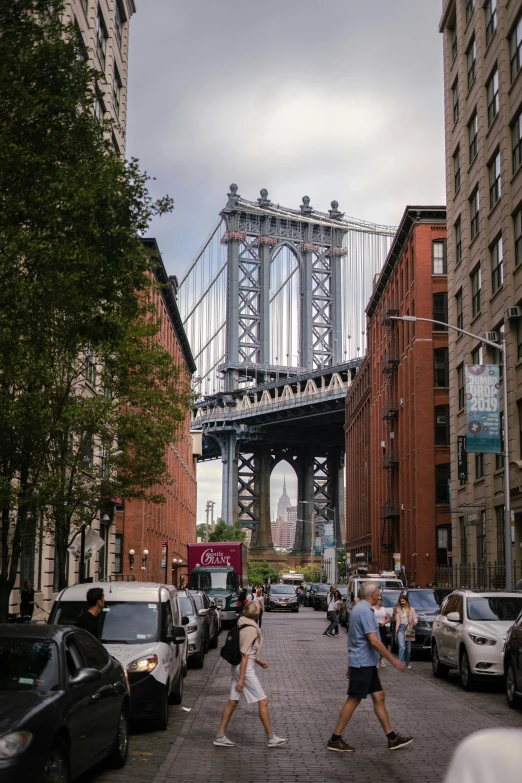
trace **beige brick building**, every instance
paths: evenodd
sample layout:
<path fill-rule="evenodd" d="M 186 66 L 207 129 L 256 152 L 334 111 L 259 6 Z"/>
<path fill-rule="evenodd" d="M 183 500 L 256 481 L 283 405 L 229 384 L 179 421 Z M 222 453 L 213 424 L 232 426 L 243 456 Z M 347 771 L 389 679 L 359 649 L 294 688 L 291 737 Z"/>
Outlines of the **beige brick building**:
<path fill-rule="evenodd" d="M 522 531 L 522 320 L 512 308 L 522 307 L 522 0 L 444 0 L 440 28 L 444 42 L 444 77 L 447 199 L 449 322 L 477 335 L 494 332 L 494 342 L 505 336 L 507 344 L 508 413 L 511 491 L 515 536 L 513 559 L 520 569 Z M 468 479 L 457 480 L 457 436 L 466 434 L 464 365 L 468 363 L 500 363 L 498 352 L 469 337 L 449 331 L 451 434 L 452 563 L 492 567 L 504 564 L 504 520 L 503 454 L 468 455 Z M 467 511 L 476 510 L 480 524 L 466 526 Z"/>

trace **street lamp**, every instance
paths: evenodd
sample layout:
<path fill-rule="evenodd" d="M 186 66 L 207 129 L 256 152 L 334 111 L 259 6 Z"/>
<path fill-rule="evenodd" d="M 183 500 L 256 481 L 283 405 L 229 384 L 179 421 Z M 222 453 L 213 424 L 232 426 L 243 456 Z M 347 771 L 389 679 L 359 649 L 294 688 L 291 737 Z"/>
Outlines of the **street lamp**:
<path fill-rule="evenodd" d="M 313 566 L 314 545 L 315 541 L 314 540 L 314 533 L 312 515 L 309 513 L 310 533 L 310 565 Z M 313 506 L 313 501 L 301 500 L 300 499 L 299 503 Z M 306 522 L 307 520 L 304 519 L 300 521 Z"/>
<path fill-rule="evenodd" d="M 506 574 L 506 589 L 510 591 L 513 587 L 512 560 L 511 524 L 511 506 L 509 476 L 509 450 L 508 427 L 508 410 L 506 345 L 505 337 L 500 344 L 447 323 L 432 319 L 405 315 L 407 316 L 389 316 L 390 320 L 412 322 L 426 322 L 440 325 L 453 330 L 477 340 L 502 352 L 504 409 L 503 424 L 504 446 L 504 492 L 505 496 L 504 511 L 505 562 Z"/>

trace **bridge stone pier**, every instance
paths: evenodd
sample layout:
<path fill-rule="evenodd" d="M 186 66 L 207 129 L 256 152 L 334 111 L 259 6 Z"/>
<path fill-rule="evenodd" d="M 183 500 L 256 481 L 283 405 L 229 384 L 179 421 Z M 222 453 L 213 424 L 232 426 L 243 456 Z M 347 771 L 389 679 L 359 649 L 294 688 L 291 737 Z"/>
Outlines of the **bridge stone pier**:
<path fill-rule="evenodd" d="M 185 324 L 196 317 L 199 307 L 219 284 L 227 300 L 220 317 L 220 297 L 214 297 L 215 323 L 207 318 L 208 341 L 202 344 L 195 357 L 201 364 L 201 395 L 194 407 L 192 427 L 204 433 L 202 460 L 222 459 L 222 517 L 230 523 L 238 519 L 243 527 L 252 529 L 251 551 L 261 558 L 272 554 L 270 476 L 275 466 L 284 459 L 295 469 L 298 485 L 298 517 L 293 555 L 302 560 L 311 556 L 316 535 L 324 522 L 333 522 L 337 547 L 343 544 L 344 448 L 344 400 L 361 360 L 347 360 L 346 336 L 343 332 L 343 290 L 347 290 L 341 264 L 348 251 L 343 243 L 348 231 L 392 237 L 393 229 L 346 219 L 335 200 L 327 214 L 314 209 L 305 195 L 298 210 L 273 204 L 264 188 L 255 202 L 240 197 L 237 185 L 232 185 L 220 219 L 220 245 L 227 254 L 201 286 L 200 296 L 186 305 Z M 198 271 L 196 261 L 180 283 L 187 291 L 193 284 Z M 218 376 L 218 390 L 205 394 L 205 383 Z M 223 337 L 222 348 L 215 348 Z"/>

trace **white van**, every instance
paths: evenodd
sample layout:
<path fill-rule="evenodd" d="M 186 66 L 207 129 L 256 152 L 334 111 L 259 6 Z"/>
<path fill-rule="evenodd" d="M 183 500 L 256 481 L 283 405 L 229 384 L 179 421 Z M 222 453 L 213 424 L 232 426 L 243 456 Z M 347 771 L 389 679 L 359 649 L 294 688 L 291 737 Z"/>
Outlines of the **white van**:
<path fill-rule="evenodd" d="M 60 625 L 75 625 L 82 611 L 87 608 L 86 592 L 95 586 L 104 590 L 105 608 L 100 617 L 100 640 L 110 654 L 122 664 L 128 676 L 131 696 L 130 705 L 130 718 L 136 720 L 156 721 L 162 730 L 168 727 L 168 703 L 180 703 L 182 699 L 183 681 L 187 666 L 187 641 L 176 589 L 172 586 L 152 583 L 124 582 L 97 582 L 71 586 L 65 589 L 57 596 L 49 617 L 49 623 Z"/>

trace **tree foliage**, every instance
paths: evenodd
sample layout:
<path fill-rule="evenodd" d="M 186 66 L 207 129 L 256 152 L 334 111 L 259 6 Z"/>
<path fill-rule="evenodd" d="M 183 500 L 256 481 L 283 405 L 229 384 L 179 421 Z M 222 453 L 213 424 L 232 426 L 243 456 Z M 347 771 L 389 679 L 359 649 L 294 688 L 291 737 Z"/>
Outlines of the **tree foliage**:
<path fill-rule="evenodd" d="M 160 324 L 149 297 L 156 260 L 148 256 L 140 239 L 153 217 L 173 208 L 169 197 L 154 201 L 136 161 L 124 162 L 112 147 L 109 124 L 99 125 L 92 112 L 96 84 L 103 89 L 103 78 L 85 63 L 74 29 L 64 27 L 60 21 L 63 3 L 52 0 L 0 0 L 0 293 L 0 619 L 6 615 L 9 594 L 15 582 L 21 548 L 34 535 L 35 521 L 45 517 L 48 531 L 55 536 L 62 561 L 72 525 L 91 520 L 105 498 L 113 496 L 162 498 L 156 487 L 166 480 L 165 447 L 174 440 L 190 400 L 190 389 L 169 355 L 155 340 Z M 85 357 L 92 352 L 99 367 L 99 383 L 86 395 Z M 90 459 L 91 446 L 106 459 Z"/>
<path fill-rule="evenodd" d="M 233 541 L 246 543 L 246 532 L 242 530 L 238 522 L 236 524 L 232 525 L 227 524 L 223 519 L 219 518 L 215 525 L 214 531 L 209 534 L 209 541 L 214 542 L 228 542 Z"/>
<path fill-rule="evenodd" d="M 248 576 L 249 584 L 253 586 L 259 586 L 268 582 L 268 578 L 273 583 L 279 581 L 280 573 L 272 564 L 265 560 L 263 561 L 248 561 Z"/>
<path fill-rule="evenodd" d="M 321 581 L 321 571 L 319 566 L 315 565 L 306 565 L 301 569 L 304 577 L 304 581 L 311 583 L 317 583 Z M 326 581 L 326 573 L 323 573 L 323 580 Z"/>

